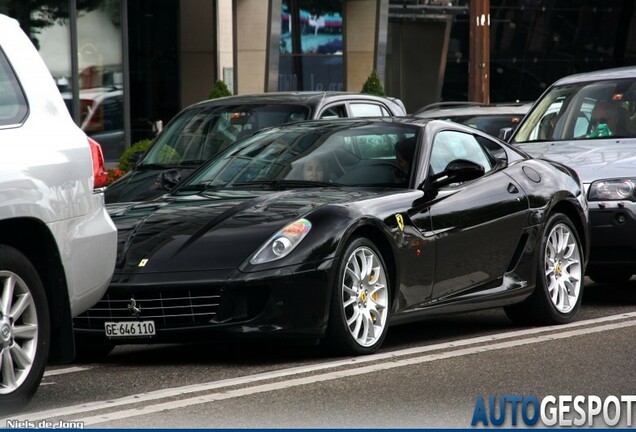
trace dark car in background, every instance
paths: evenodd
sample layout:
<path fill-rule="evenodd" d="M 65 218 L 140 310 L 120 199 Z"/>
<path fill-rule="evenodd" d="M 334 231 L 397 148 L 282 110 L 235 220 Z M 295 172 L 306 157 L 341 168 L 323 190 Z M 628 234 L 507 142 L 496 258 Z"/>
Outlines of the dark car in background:
<path fill-rule="evenodd" d="M 181 111 L 163 130 L 156 138 L 144 156 L 137 162 L 132 170 L 106 189 L 106 203 L 150 200 L 170 190 L 198 166 L 236 141 L 252 134 L 261 129 L 286 123 L 310 119 L 332 119 L 352 117 L 377 117 L 406 115 L 401 100 L 364 94 L 340 92 L 288 92 L 226 97 L 197 103 Z"/>
<path fill-rule="evenodd" d="M 596 282 L 616 282 L 629 280 L 636 271 L 636 67 L 627 67 L 593 72 L 566 77 L 553 84 L 539 99 L 510 139 L 512 145 L 536 157 L 547 158 L 564 163 L 576 170 L 584 183 L 590 208 L 591 238 L 591 249 L 587 275 Z"/>
<path fill-rule="evenodd" d="M 499 136 L 500 129 L 510 128 L 515 129 L 519 124 L 532 105 L 531 103 L 489 104 L 484 104 L 469 102 L 440 102 L 423 107 L 414 113 L 414 116 L 421 118 L 436 119 L 451 121 L 463 124 L 483 131 L 493 136 Z"/>
<path fill-rule="evenodd" d="M 74 321 L 78 340 L 104 347 L 91 352 L 105 352 L 115 344 L 211 339 L 214 335 L 322 339 L 338 351 L 351 354 L 367 354 L 379 349 L 390 325 L 407 322 L 433 315 L 502 306 L 514 322 L 553 324 L 573 321 L 581 302 L 588 237 L 588 224 L 584 192 L 576 173 L 561 164 L 531 158 L 480 131 L 456 123 L 407 118 L 301 122 L 267 129 L 235 144 L 208 162 L 170 193 L 150 202 L 124 204 L 110 213 L 118 228 L 118 256 L 114 278 L 103 300 Z"/>

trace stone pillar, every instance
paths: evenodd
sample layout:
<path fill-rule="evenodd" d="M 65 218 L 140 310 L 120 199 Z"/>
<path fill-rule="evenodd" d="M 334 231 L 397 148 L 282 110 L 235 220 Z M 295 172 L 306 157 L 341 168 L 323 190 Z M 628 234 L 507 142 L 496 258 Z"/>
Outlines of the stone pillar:
<path fill-rule="evenodd" d="M 356 92 L 361 90 L 364 83 L 370 74 L 376 67 L 376 48 L 378 44 L 378 30 L 387 27 L 378 26 L 378 17 L 381 17 L 382 5 L 389 0 L 346 0 L 344 4 L 345 42 L 345 54 L 346 82 L 345 86 L 347 90 Z M 386 34 L 386 30 L 380 33 Z M 384 70 L 383 66 L 380 72 Z M 386 44 L 386 40 L 382 42 Z"/>
<path fill-rule="evenodd" d="M 180 78 L 180 109 L 191 104 L 208 98 L 216 77 L 216 54 L 215 19 L 215 2 L 207 0 L 188 0 L 179 2 L 180 12 Z"/>
<path fill-rule="evenodd" d="M 234 85 L 236 94 L 242 94 L 261 93 L 265 91 L 265 84 L 267 53 L 267 49 L 269 37 L 269 29 L 268 24 L 270 0 L 234 0 L 234 7 Z"/>

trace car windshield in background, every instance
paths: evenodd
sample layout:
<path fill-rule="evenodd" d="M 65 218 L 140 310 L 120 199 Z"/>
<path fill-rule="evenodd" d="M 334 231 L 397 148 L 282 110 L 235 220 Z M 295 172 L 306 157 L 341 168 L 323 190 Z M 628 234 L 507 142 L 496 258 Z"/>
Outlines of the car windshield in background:
<path fill-rule="evenodd" d="M 417 128 L 406 125 L 362 125 L 345 130 L 331 125 L 308 125 L 302 127 L 269 129 L 240 143 L 213 160 L 201 171 L 190 179 L 185 188 L 198 187 L 221 188 L 263 186 L 280 187 L 286 185 L 293 187 L 330 184 L 354 186 L 407 187 L 410 174 L 398 162 L 396 152 L 396 143 L 410 138 L 414 147 Z"/>
<path fill-rule="evenodd" d="M 162 133 L 141 163 L 141 165 L 176 165 L 199 164 L 223 150 L 230 144 L 237 140 L 250 135 L 261 129 L 279 124 L 307 119 L 310 114 L 308 107 L 297 105 L 282 105 L 253 105 L 202 107 L 194 107 L 185 111 L 173 120 L 173 124 Z"/>
<path fill-rule="evenodd" d="M 616 80 L 558 86 L 554 88 L 542 98 L 513 139 L 513 143 L 537 141 L 557 141 L 584 140 L 604 138 L 636 138 L 636 79 L 622 79 Z"/>

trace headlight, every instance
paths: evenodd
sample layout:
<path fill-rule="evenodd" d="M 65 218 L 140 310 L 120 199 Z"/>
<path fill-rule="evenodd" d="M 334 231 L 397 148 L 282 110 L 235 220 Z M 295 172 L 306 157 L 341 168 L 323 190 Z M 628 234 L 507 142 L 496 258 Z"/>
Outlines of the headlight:
<path fill-rule="evenodd" d="M 282 258 L 288 255 L 300 242 L 307 234 L 311 230 L 312 223 L 305 219 L 299 219 L 279 231 L 266 242 L 250 260 L 250 264 L 262 264 Z"/>
<path fill-rule="evenodd" d="M 636 197 L 635 193 L 636 187 L 636 179 L 616 179 L 614 180 L 603 180 L 594 182 L 591 186 L 588 193 L 589 201 L 620 200 L 627 200 L 636 201 Z"/>

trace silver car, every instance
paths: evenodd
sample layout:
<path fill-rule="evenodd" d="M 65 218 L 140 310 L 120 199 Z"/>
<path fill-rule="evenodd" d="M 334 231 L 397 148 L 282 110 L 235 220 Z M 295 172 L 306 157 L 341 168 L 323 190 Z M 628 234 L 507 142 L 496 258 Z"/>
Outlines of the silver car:
<path fill-rule="evenodd" d="M 564 78 L 553 84 L 535 104 L 510 139 L 510 143 L 536 157 L 548 158 L 562 162 L 574 168 L 584 183 L 588 199 L 591 229 L 591 252 L 586 274 L 596 282 L 616 282 L 628 280 L 636 271 L 636 67 L 626 67 L 575 75 Z"/>
<path fill-rule="evenodd" d="M 92 306 L 102 297 L 112 276 L 116 252 L 116 230 L 104 207 L 103 185 L 106 179 L 101 148 L 74 124 L 53 79 L 38 53 L 15 20 L 0 14 L 0 140 L 0 414 L 16 411 L 26 404 L 35 392 L 42 378 L 47 361 L 60 362 L 73 360 L 74 354 L 72 319 Z"/>

